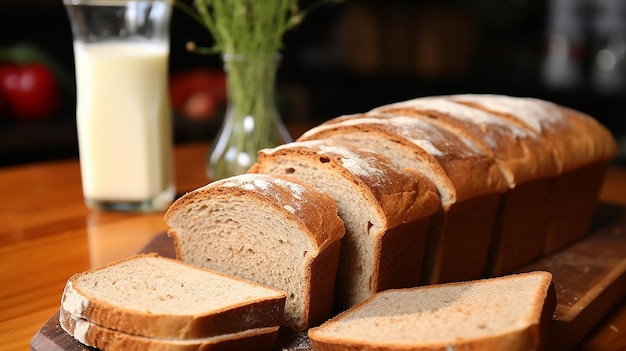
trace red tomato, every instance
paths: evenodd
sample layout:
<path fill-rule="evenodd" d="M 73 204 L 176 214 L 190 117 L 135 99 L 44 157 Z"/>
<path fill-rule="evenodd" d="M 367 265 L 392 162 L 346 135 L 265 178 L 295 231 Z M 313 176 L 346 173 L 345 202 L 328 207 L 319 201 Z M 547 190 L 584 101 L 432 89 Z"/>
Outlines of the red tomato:
<path fill-rule="evenodd" d="M 10 64 L 0 67 L 0 89 L 2 89 L 10 114 L 19 120 L 41 120 L 51 118 L 57 112 L 60 105 L 60 88 L 55 76 L 45 65 L 38 63 L 30 63 L 23 66 L 18 66 Z"/>

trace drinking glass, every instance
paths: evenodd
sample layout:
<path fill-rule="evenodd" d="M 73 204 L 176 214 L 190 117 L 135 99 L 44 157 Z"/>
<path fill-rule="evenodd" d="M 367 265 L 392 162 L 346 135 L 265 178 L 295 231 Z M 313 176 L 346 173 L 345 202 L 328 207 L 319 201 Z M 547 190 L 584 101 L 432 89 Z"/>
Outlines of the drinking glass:
<path fill-rule="evenodd" d="M 172 131 L 172 117 L 168 91 L 169 25 L 172 8 L 171 2 L 160 0 L 64 0 L 73 33 L 77 97 L 76 115 L 83 194 L 87 206 L 94 209 L 128 211 L 158 211 L 166 209 L 175 198 L 172 155 L 173 138 Z"/>

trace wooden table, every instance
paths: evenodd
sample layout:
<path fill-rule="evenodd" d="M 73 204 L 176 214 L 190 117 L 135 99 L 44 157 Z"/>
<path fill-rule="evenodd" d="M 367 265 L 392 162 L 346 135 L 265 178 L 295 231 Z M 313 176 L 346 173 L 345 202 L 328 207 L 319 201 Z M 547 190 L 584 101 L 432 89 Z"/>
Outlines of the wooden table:
<path fill-rule="evenodd" d="M 39 329 L 58 309 L 59 301 L 65 282 L 70 275 L 138 252 L 155 234 L 166 229 L 161 213 L 148 214 L 104 213 L 89 211 L 84 205 L 81 191 L 79 165 L 77 159 L 33 164 L 0 169 L 0 265 L 0 350 L 28 350 L 31 338 Z M 208 144 L 198 143 L 177 146 L 175 155 L 177 190 L 181 193 L 194 189 L 207 183 L 204 167 Z M 626 300 L 622 301 L 615 312 L 606 317 L 582 344 L 579 350 L 623 350 L 626 346 Z M 626 205 L 626 168 L 612 168 L 609 172 L 601 196 L 603 202 Z"/>

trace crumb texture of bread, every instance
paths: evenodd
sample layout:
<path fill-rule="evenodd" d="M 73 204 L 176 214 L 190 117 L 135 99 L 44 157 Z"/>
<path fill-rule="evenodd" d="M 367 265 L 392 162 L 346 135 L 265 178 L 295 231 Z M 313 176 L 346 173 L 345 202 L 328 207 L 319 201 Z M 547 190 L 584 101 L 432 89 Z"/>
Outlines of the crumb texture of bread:
<path fill-rule="evenodd" d="M 537 350 L 541 344 L 539 327 L 543 316 L 552 314 L 544 312 L 545 307 L 554 309 L 554 305 L 546 302 L 555 298 L 551 289 L 551 275 L 547 272 L 530 272 L 503 277 L 406 289 L 388 290 L 380 293 L 316 328 L 309 329 L 309 334 L 314 350 L 349 350 L 357 348 L 363 350 Z"/>
<path fill-rule="evenodd" d="M 72 276 L 67 282 L 61 301 L 61 308 L 75 316 L 88 320 L 104 327 L 120 330 L 124 332 L 148 337 L 187 338 L 205 337 L 260 327 L 278 326 L 281 322 L 285 298 L 284 292 L 251 282 L 192 266 L 179 261 L 146 253 L 128 258 Z"/>

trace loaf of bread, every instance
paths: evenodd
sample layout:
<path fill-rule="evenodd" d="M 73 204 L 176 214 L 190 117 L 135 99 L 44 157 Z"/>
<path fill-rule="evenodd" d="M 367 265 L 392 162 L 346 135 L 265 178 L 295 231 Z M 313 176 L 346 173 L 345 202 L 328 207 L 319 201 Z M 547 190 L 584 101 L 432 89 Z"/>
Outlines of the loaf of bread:
<path fill-rule="evenodd" d="M 367 112 L 334 118 L 308 131 L 296 141 L 270 149 L 261 150 L 257 160 L 247 174 L 212 183 L 183 197 L 172 206 L 165 217 L 179 257 L 187 262 L 254 280 L 287 291 L 286 325 L 298 331 L 317 324 L 329 313 L 328 301 L 333 299 L 338 310 L 349 308 L 385 290 L 472 279 L 509 273 L 520 266 L 577 240 L 587 232 L 605 170 L 617 151 L 615 141 L 607 130 L 592 118 L 576 111 L 540 100 L 487 95 L 452 95 L 416 99 L 379 107 Z M 288 270 L 297 255 L 272 242 L 286 240 L 282 237 L 315 238 L 304 252 L 316 254 L 311 279 L 295 278 L 289 281 L 305 282 L 305 294 L 291 284 L 281 285 L 276 278 Z M 319 199 L 303 199 L 300 205 L 284 203 L 284 198 L 293 196 L 259 190 L 278 182 L 295 182 L 333 205 L 320 205 Z M 306 234 L 322 228 L 319 218 L 330 218 L 328 212 L 338 214 L 344 225 L 346 235 Z M 314 301 L 302 308 L 298 297 L 309 294 L 325 296 L 320 318 L 302 317 L 297 311 L 317 312 Z M 536 327 L 530 326 L 522 331 L 509 331 L 514 344 L 535 347 L 531 333 Z M 498 345 L 508 338 L 484 338 L 466 345 Z M 306 202 L 312 203 L 305 211 L 292 211 Z M 468 285 L 443 285 L 464 291 Z M 504 289 L 515 277 L 502 279 Z M 299 233 L 284 229 L 285 224 Z M 328 296 L 334 285 L 334 296 Z"/>
<path fill-rule="evenodd" d="M 544 231 L 545 241 L 545 253 L 551 253 L 583 237 L 589 229 L 608 163 L 618 154 L 617 146 L 610 132 L 595 119 L 578 111 L 549 102 L 532 98 L 519 98 L 497 95 L 476 95 L 469 94 L 448 96 L 451 100 L 481 109 L 500 116 L 541 135 L 546 146 L 553 154 L 559 166 L 559 175 L 552 180 L 546 202 L 544 219 L 547 223 Z"/>
<path fill-rule="evenodd" d="M 271 149 L 260 150 L 257 162 L 251 167 L 250 172 L 272 175 L 288 175 L 314 186 L 320 191 L 330 194 L 336 202 L 339 214 L 345 223 L 346 233 L 342 241 L 336 288 L 335 304 L 338 309 L 349 307 L 379 291 L 393 287 L 416 286 L 419 282 L 429 219 L 439 208 L 439 200 L 434 185 L 425 177 L 411 169 L 397 170 L 387 158 L 378 152 L 338 141 L 315 140 L 304 142 L 294 142 Z"/>
<path fill-rule="evenodd" d="M 422 174 L 435 184 L 441 201 L 439 210 L 431 219 L 422 283 L 429 283 L 473 279 L 481 277 L 485 271 L 489 246 L 499 198 L 508 188 L 506 181 L 490 150 L 484 150 L 475 142 L 425 119 L 369 113 L 343 116 L 328 121 L 304 133 L 298 141 L 321 139 L 350 143 L 360 148 L 370 148 L 389 159 L 398 170 L 412 169 Z"/>
<path fill-rule="evenodd" d="M 330 196 L 320 192 L 313 187 L 292 179 L 256 174 L 244 174 L 214 182 L 188 193 L 173 203 L 165 214 L 165 220 L 169 227 L 169 235 L 173 238 L 177 256 L 182 261 L 253 281 L 282 290 L 287 294 L 283 325 L 295 330 L 304 330 L 327 319 L 331 314 L 334 292 L 334 283 L 341 241 L 345 231 L 342 220 L 338 217 L 336 204 Z"/>
<path fill-rule="evenodd" d="M 271 350 L 276 342 L 279 326 L 254 329 L 234 333 L 203 338 L 183 339 L 154 338 L 139 336 L 100 326 L 87 320 L 75 316 L 61 309 L 60 316 L 60 326 L 77 340 L 85 345 L 108 351 L 200 351 L 267 350 Z"/>
<path fill-rule="evenodd" d="M 538 350 L 545 346 L 545 332 L 556 306 L 556 297 L 549 272 L 533 272 L 481 280 L 384 291 L 333 318 L 320 326 L 309 330 L 308 334 L 314 351 L 374 350 L 378 351 L 421 350 L 443 351 L 452 350 L 486 350 L 527 351 Z"/>
<path fill-rule="evenodd" d="M 286 295 L 278 290 L 185 264 L 180 261 L 149 254 L 132 257 L 74 275 L 68 279 L 61 301 L 61 310 L 72 315 L 102 327 L 149 338 L 182 339 L 197 339 L 237 333 L 253 329 L 278 327 L 281 323 Z"/>

